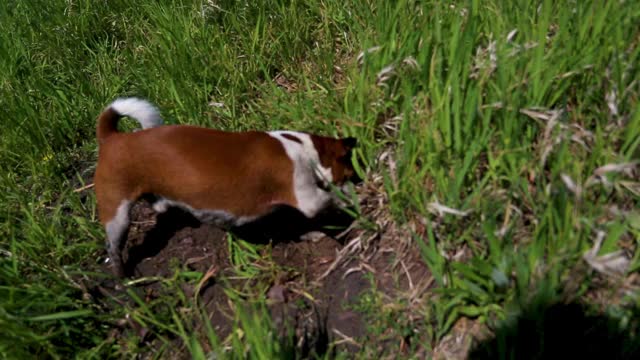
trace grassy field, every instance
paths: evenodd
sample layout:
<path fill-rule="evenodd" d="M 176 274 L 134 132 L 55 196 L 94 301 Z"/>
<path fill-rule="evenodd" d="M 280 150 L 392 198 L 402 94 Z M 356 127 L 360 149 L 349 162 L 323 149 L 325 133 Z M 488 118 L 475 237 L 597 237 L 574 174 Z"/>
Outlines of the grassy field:
<path fill-rule="evenodd" d="M 178 273 L 162 282 L 177 295 L 157 300 L 152 307 L 130 291 L 129 305 L 107 309 L 94 303 L 77 278 L 102 278 L 99 264 L 104 258 L 104 234 L 97 221 L 94 194 L 89 188 L 96 160 L 95 119 L 104 106 L 121 95 L 143 96 L 158 105 L 167 123 L 193 124 L 222 129 L 293 129 L 360 138 L 358 156 L 365 184 L 360 193 L 357 224 L 363 232 L 395 236 L 393 251 L 417 254 L 429 271 L 430 287 L 393 297 L 383 296 L 373 287 L 358 306 L 371 326 L 357 353 L 342 356 L 368 358 L 378 354 L 376 339 L 397 336 L 412 344 L 405 357 L 437 355 L 446 357 L 462 318 L 507 339 L 519 330 L 500 326 L 533 301 L 579 303 L 632 337 L 638 335 L 640 243 L 640 1 L 533 1 L 521 0 L 455 1 L 248 1 L 178 0 L 172 1 L 6 0 L 0 2 L 0 226 L 0 356 L 4 358 L 120 358 L 144 354 L 169 358 L 175 343 L 193 358 L 211 358 L 211 351 L 224 358 L 278 358 L 292 355 L 296 348 L 276 340 L 266 317 L 264 293 L 228 290 L 239 310 L 247 303 L 258 310 L 237 311 L 234 336 L 220 339 L 212 328 L 194 328 L 189 317 L 205 316 L 195 301 L 179 296 L 182 283 L 198 284 L 206 273 Z M 232 240 L 236 276 L 249 278 L 263 275 L 265 247 Z M 135 333 L 123 339 L 109 335 L 127 313 L 158 336 L 154 346 L 139 342 Z M 397 342 L 382 351 L 397 356 Z M 362 241 L 361 248 L 375 248 L 375 240 Z"/>

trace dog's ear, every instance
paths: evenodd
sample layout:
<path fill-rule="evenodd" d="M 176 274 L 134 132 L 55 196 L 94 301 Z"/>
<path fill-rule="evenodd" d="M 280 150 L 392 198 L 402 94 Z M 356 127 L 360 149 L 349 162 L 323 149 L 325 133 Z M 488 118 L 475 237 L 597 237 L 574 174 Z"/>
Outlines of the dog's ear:
<path fill-rule="evenodd" d="M 346 138 L 344 138 L 341 140 L 344 147 L 350 150 L 356 147 L 358 142 L 356 137 L 348 137 Z"/>

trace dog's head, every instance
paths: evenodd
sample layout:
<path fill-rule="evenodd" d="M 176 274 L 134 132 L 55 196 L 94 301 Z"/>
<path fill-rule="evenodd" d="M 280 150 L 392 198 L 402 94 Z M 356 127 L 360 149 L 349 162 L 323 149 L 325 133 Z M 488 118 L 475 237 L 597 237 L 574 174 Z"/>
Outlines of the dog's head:
<path fill-rule="evenodd" d="M 361 181 L 356 172 L 353 165 L 353 150 L 357 145 L 357 139 L 353 137 L 341 138 L 338 139 L 329 137 L 313 136 L 312 139 L 319 156 L 321 164 L 325 168 L 331 170 L 332 182 L 337 185 L 341 185 L 347 182 L 357 183 Z"/>

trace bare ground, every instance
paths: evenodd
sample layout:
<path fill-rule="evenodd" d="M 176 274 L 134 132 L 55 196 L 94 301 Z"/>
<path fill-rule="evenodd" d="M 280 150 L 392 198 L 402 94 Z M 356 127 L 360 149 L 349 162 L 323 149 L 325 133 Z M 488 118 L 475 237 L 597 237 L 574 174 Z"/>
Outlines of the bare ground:
<path fill-rule="evenodd" d="M 291 327 L 295 331 L 298 350 L 304 355 L 334 351 L 358 352 L 368 334 L 367 323 L 364 315 L 353 308 L 362 294 L 374 284 L 377 289 L 390 296 L 397 292 L 410 292 L 421 280 L 428 278 L 428 272 L 416 253 L 400 265 L 394 238 L 381 236 L 373 242 L 369 237 L 367 250 L 363 248 L 365 232 L 361 230 L 350 230 L 341 234 L 342 241 L 326 236 L 311 240 L 281 241 L 272 244 L 269 261 L 277 265 L 278 273 L 265 275 L 270 283 L 265 292 L 273 323 L 282 335 Z M 230 285 L 240 289 L 258 285 L 258 280 L 233 278 L 230 249 L 226 232 L 211 225 L 201 223 L 179 210 L 171 210 L 163 214 L 156 214 L 147 201 L 139 201 L 132 209 L 132 222 L 123 254 L 132 289 L 147 302 L 168 294 L 157 279 L 171 277 L 176 266 L 205 274 L 205 280 L 196 286 L 183 288 L 184 293 L 203 304 L 219 339 L 227 339 L 233 327 L 234 315 L 225 288 Z M 132 301 L 111 279 L 95 285 L 99 297 L 118 300 L 110 305 Z M 156 341 L 149 330 L 129 319 L 122 322 L 121 333 L 114 332 L 115 339 L 134 330 L 143 342 Z M 390 338 L 380 344 L 387 352 L 396 348 L 406 353 L 409 345 L 402 339 Z M 101 267 L 106 274 L 110 272 L 106 264 Z M 136 283 L 135 279 L 150 279 Z M 270 271 L 265 264 L 265 273 Z M 197 329 L 204 324 L 195 324 Z"/>

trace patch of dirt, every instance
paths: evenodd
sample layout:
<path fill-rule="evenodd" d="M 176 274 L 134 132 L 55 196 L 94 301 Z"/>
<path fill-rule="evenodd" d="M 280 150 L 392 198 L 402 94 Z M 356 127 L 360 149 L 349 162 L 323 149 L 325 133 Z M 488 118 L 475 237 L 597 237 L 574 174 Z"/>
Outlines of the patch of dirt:
<path fill-rule="evenodd" d="M 370 288 L 370 283 L 361 271 L 346 272 L 357 265 L 357 259 L 344 259 L 336 266 L 336 260 L 344 246 L 340 241 L 324 235 L 318 239 L 302 241 L 283 241 L 273 244 L 271 251 L 271 260 L 280 267 L 288 270 L 276 278 L 266 294 L 273 322 L 283 336 L 288 328 L 293 327 L 303 353 L 327 351 L 331 342 L 337 351 L 358 351 L 358 338 L 365 336 L 366 325 L 361 314 L 350 308 L 359 300 L 360 293 Z M 147 301 L 167 293 L 156 279 L 172 277 L 176 266 L 203 273 L 210 272 L 214 274 L 200 289 L 198 300 L 206 309 L 219 339 L 224 340 L 230 333 L 233 327 L 233 312 L 222 279 L 240 287 L 243 281 L 224 278 L 232 273 L 227 233 L 211 225 L 201 223 L 181 211 L 172 209 L 162 214 L 156 214 L 147 201 L 138 201 L 131 210 L 132 221 L 123 253 L 125 267 L 131 281 L 144 278 L 150 279 L 129 286 Z M 116 290 L 115 284 L 107 285 L 99 284 L 104 296 L 118 298 L 122 301 L 130 301 L 123 290 Z M 144 338 L 148 332 L 129 322 L 129 326 Z M 193 296 L 196 289 L 182 289 L 187 296 Z M 106 273 L 110 273 L 110 269 L 106 263 L 102 268 Z"/>

